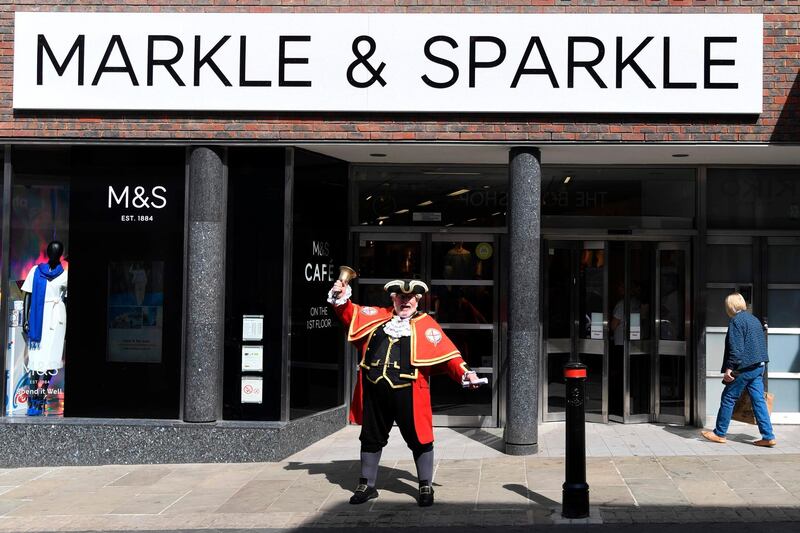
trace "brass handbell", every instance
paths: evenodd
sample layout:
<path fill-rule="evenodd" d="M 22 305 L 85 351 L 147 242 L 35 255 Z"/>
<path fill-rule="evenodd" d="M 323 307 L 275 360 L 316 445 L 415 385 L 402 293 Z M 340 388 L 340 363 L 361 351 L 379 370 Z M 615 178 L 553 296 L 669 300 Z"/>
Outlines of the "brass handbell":
<path fill-rule="evenodd" d="M 344 285 L 348 285 L 351 280 L 357 278 L 358 276 L 357 272 L 352 268 L 348 266 L 343 265 L 339 267 L 340 270 L 338 278 Z M 340 296 L 341 292 L 333 293 L 333 295 L 336 299 Z"/>

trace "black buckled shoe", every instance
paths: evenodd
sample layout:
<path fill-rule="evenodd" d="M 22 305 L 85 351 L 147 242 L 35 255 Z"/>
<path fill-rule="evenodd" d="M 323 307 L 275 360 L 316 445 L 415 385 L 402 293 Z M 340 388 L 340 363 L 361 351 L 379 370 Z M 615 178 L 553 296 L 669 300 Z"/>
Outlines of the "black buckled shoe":
<path fill-rule="evenodd" d="M 353 495 L 348 502 L 355 505 L 364 503 L 371 499 L 378 498 L 378 491 L 373 487 L 367 486 L 367 478 L 360 478 L 359 483 Z"/>
<path fill-rule="evenodd" d="M 419 489 L 418 505 L 421 507 L 425 507 L 432 506 L 434 502 L 434 491 L 431 485 L 426 481 L 420 484 Z"/>

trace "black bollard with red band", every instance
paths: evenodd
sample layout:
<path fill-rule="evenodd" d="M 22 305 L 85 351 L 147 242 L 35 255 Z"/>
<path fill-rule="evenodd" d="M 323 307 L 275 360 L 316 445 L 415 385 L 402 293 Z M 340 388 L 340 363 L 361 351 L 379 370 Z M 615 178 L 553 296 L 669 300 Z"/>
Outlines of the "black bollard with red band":
<path fill-rule="evenodd" d="M 564 366 L 564 374 L 566 385 L 566 436 L 565 479 L 562 492 L 562 517 L 567 518 L 585 518 L 589 516 L 589 487 L 586 481 L 585 432 L 585 383 L 587 376 L 587 366 L 577 362 L 571 362 Z"/>

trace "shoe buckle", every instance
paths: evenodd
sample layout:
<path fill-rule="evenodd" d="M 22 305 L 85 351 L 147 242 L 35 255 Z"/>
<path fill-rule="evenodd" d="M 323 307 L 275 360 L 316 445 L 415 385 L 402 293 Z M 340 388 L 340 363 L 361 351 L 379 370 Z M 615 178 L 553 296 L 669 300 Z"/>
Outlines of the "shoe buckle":
<path fill-rule="evenodd" d="M 430 486 L 421 486 L 419 489 L 420 494 L 423 495 L 428 495 L 432 493 L 432 487 Z"/>
<path fill-rule="evenodd" d="M 356 492 L 366 492 L 368 488 L 369 487 L 365 484 L 359 484 L 356 489 Z"/>

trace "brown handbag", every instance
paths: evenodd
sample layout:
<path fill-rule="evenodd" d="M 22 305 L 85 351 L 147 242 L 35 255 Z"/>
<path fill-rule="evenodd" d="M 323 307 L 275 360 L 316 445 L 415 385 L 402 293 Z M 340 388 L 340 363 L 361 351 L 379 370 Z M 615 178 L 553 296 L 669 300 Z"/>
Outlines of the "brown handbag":
<path fill-rule="evenodd" d="M 740 396 L 735 405 L 732 416 L 732 420 L 750 424 L 757 424 L 753 409 L 751 398 L 749 393 L 745 389 Z M 774 398 L 774 394 L 765 391 L 764 396 L 770 414 L 772 413 Z"/>

